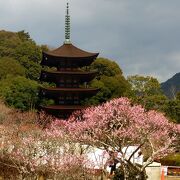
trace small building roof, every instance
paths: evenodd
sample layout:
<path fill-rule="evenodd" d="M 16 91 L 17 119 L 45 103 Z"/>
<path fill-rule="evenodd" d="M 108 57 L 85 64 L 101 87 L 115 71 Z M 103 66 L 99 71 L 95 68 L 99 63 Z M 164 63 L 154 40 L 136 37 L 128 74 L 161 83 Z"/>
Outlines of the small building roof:
<path fill-rule="evenodd" d="M 56 49 L 48 52 L 44 52 L 44 54 L 46 54 L 50 56 L 61 57 L 73 58 L 88 57 L 96 57 L 100 54 L 98 53 L 94 53 L 88 52 L 78 48 L 72 44 L 63 44 L 63 45 Z"/>

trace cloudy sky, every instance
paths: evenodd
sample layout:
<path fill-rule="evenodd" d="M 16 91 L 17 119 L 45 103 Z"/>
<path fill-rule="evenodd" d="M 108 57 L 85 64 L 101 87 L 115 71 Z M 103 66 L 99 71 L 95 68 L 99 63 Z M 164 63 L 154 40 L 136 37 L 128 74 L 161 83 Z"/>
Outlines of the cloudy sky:
<path fill-rule="evenodd" d="M 117 62 L 123 70 L 125 76 L 137 74 L 155 76 L 161 82 L 166 80 L 176 73 L 180 71 L 180 0 L 96 0 L 69 0 L 70 4 L 71 18 L 71 41 L 77 46 L 85 50 L 95 52 L 100 52 L 100 56 L 109 58 Z M 64 19 L 66 3 L 66 0 L 0 0 L 0 29 L 12 31 L 18 31 L 23 30 L 28 31 L 33 39 L 39 44 L 47 44 L 52 47 L 56 47 L 62 44 L 64 40 Z"/>

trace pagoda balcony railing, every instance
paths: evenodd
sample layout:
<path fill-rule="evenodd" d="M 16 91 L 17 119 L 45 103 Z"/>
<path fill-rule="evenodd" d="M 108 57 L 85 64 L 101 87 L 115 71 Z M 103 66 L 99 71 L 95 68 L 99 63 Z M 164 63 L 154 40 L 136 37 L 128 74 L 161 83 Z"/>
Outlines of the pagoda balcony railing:
<path fill-rule="evenodd" d="M 74 88 L 87 89 L 91 88 L 87 82 L 83 83 L 84 84 L 74 83 L 62 83 L 62 82 L 55 85 L 57 86 L 53 88 Z"/>
<path fill-rule="evenodd" d="M 97 74 L 98 73 L 94 71 L 94 72 L 77 71 L 71 72 L 73 71 L 52 71 L 54 72 L 46 71 L 42 71 L 41 74 L 40 79 L 41 81 L 50 82 L 54 82 L 58 87 L 60 83 L 61 84 L 69 84 L 67 85 L 68 87 L 70 83 L 71 85 L 72 83 L 72 87 L 78 86 L 76 85 L 78 84 L 82 84 L 86 82 L 90 82 Z"/>
<path fill-rule="evenodd" d="M 71 83 L 65 84 L 66 83 L 61 83 L 57 85 L 57 88 L 79 88 L 80 87 L 79 84 L 75 83 L 76 84 Z M 85 87 L 85 86 L 84 85 L 84 87 Z"/>
<path fill-rule="evenodd" d="M 43 72 L 55 73 L 59 72 L 64 73 L 62 72 L 67 72 L 82 73 L 97 73 L 98 71 L 98 69 L 94 70 L 94 69 L 92 70 L 87 67 L 87 68 L 69 67 L 60 67 L 56 68 L 56 67 L 49 68 L 45 66 L 42 71 Z"/>
<path fill-rule="evenodd" d="M 42 97 L 45 97 L 54 99 L 58 100 L 61 96 L 69 96 L 73 97 L 77 96 L 84 99 L 85 98 L 93 95 L 95 94 L 100 90 L 97 88 L 41 88 L 39 95 Z M 75 100 L 74 97 L 73 99 Z M 65 99 L 60 99 L 63 100 Z M 65 100 L 67 100 L 66 98 Z M 70 98 L 69 100 L 71 100 Z"/>
<path fill-rule="evenodd" d="M 80 103 L 80 101 L 76 100 L 59 100 L 61 101 L 57 102 L 57 105 L 79 105 Z"/>

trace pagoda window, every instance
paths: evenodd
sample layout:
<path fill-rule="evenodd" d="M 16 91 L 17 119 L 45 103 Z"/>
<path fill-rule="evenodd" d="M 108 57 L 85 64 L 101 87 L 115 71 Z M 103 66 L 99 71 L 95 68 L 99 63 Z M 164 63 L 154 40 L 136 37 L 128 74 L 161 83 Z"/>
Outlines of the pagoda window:
<path fill-rule="evenodd" d="M 71 95 L 67 95 L 66 98 L 66 103 L 69 104 L 73 104 L 73 99 Z"/>
<path fill-rule="evenodd" d="M 72 69 L 75 69 L 76 66 L 75 63 L 72 63 L 71 65 Z"/>
<path fill-rule="evenodd" d="M 60 87 L 65 87 L 65 83 L 64 79 L 60 79 L 59 86 Z"/>
<path fill-rule="evenodd" d="M 72 80 L 71 79 L 67 79 L 66 82 L 66 87 L 72 87 Z"/>
<path fill-rule="evenodd" d="M 79 100 L 79 98 L 76 94 L 76 96 L 74 96 L 74 100 Z"/>
<path fill-rule="evenodd" d="M 67 61 L 67 68 L 71 68 L 71 62 L 69 61 Z"/>
<path fill-rule="evenodd" d="M 74 100 L 74 105 L 78 105 L 79 104 L 79 100 Z"/>
<path fill-rule="evenodd" d="M 61 61 L 60 64 L 61 67 L 65 67 L 65 62 L 63 61 Z"/>
<path fill-rule="evenodd" d="M 78 82 L 75 78 L 73 81 L 73 87 L 78 87 Z"/>
<path fill-rule="evenodd" d="M 66 65 L 64 61 L 61 61 L 59 65 L 58 70 L 61 71 L 65 70 L 65 67 Z"/>
<path fill-rule="evenodd" d="M 62 96 L 63 97 L 59 97 L 59 104 L 61 105 L 65 104 L 64 97 Z"/>
<path fill-rule="evenodd" d="M 67 61 L 66 65 L 66 69 L 67 71 L 71 71 L 72 69 L 72 65 L 70 61 Z"/>
<path fill-rule="evenodd" d="M 72 95 L 71 97 L 70 95 L 66 97 L 66 100 L 72 100 Z"/>
<path fill-rule="evenodd" d="M 80 104 L 79 100 L 79 96 L 77 95 L 75 96 L 74 97 L 74 104 L 76 105 Z"/>

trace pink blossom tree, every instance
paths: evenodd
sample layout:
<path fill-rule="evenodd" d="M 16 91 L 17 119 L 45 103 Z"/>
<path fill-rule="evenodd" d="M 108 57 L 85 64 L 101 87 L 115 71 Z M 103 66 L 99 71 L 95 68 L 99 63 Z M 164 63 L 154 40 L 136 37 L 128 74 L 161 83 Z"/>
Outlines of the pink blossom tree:
<path fill-rule="evenodd" d="M 51 130 L 44 130 L 37 126 L 37 124 L 31 123 L 24 123 L 23 120 L 25 121 L 28 119 L 23 119 L 25 114 L 14 114 L 14 119 L 16 115 L 20 119 L 21 119 L 19 123 L 16 123 L 11 120 L 11 124 L 8 124 L 6 119 L 5 123 L 0 125 L 0 177 L 3 173 L 8 172 L 4 176 L 8 179 L 23 179 L 29 177 L 35 177 L 40 175 L 61 179 L 65 178 L 65 177 L 73 179 L 80 179 L 83 174 L 83 166 L 86 162 L 86 158 L 81 152 L 77 151 L 78 147 L 73 144 L 66 134 L 63 134 L 63 131 L 56 131 L 52 127 Z"/>
<path fill-rule="evenodd" d="M 138 179 L 146 179 L 145 168 L 155 160 L 159 159 L 176 150 L 178 143 L 178 139 L 180 131 L 175 124 L 169 122 L 167 118 L 162 114 L 158 112 L 154 111 L 145 111 L 145 109 L 138 105 L 132 105 L 130 101 L 126 98 L 118 98 L 110 101 L 102 105 L 95 107 L 91 107 L 79 112 L 74 113 L 68 120 L 67 122 L 53 122 L 57 125 L 53 126 L 57 129 L 63 126 L 66 130 L 69 135 L 77 142 L 88 145 L 94 146 L 107 151 L 108 152 L 113 152 L 119 154 L 117 158 L 121 165 L 125 179 L 135 179 L 135 177 Z M 141 165 L 140 165 L 132 161 L 134 155 L 140 150 L 146 157 L 145 162 Z M 127 151 L 130 146 L 136 146 L 133 152 L 127 156 Z"/>
<path fill-rule="evenodd" d="M 121 169 L 123 173 L 124 179 L 136 179 L 146 179 L 145 174 L 145 168 L 155 160 L 161 158 L 170 153 L 176 150 L 179 140 L 180 129 L 175 124 L 169 123 L 167 118 L 165 118 L 163 114 L 153 111 L 146 112 L 141 106 L 136 105 L 132 105 L 130 101 L 126 98 L 122 98 L 116 99 L 96 107 L 92 107 L 79 112 L 74 113 L 67 121 L 62 121 L 56 120 L 46 129 L 42 129 L 34 123 L 21 123 L 25 120 L 37 118 L 33 116 L 28 117 L 23 115 L 15 114 L 8 120 L 4 120 L 5 123 L 0 125 L 0 172 L 3 167 L 12 169 L 22 175 L 22 178 L 28 175 L 34 175 L 36 176 L 40 174 L 57 176 L 57 179 L 62 179 L 66 177 L 73 179 L 82 179 L 87 171 L 86 166 L 88 164 L 86 156 L 86 149 L 82 147 L 89 147 L 89 146 L 104 150 L 112 156 L 111 160 L 118 160 L 121 165 Z M 145 163 L 140 165 L 133 160 L 136 153 L 141 151 L 146 156 Z M 131 153 L 128 149 L 132 146 L 136 147 Z M 13 117 L 17 119 L 18 124 L 13 121 Z M 114 157 L 115 153 L 118 155 Z"/>

